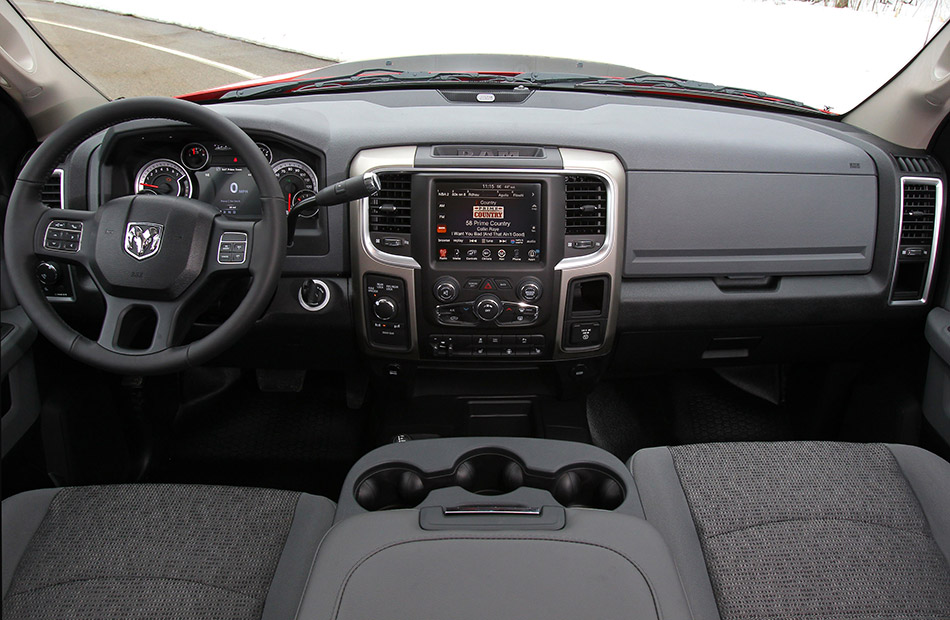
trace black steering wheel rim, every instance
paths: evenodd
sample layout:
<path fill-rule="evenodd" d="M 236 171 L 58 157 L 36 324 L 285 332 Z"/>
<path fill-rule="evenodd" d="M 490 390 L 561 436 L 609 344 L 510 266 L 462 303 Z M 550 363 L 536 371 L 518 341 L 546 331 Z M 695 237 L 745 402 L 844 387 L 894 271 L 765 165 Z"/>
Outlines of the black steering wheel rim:
<path fill-rule="evenodd" d="M 158 374 L 178 371 L 201 364 L 222 353 L 250 328 L 267 307 L 277 286 L 286 249 L 286 214 L 278 182 L 269 164 L 252 139 L 230 120 L 208 108 L 178 99 L 159 97 L 143 97 L 110 102 L 77 116 L 42 143 L 19 174 L 9 201 L 5 223 L 4 252 L 11 285 L 21 306 L 42 334 L 57 347 L 75 359 L 104 370 L 125 374 Z M 118 352 L 85 337 L 64 322 L 50 305 L 35 277 L 35 267 L 39 256 L 33 241 L 37 238 L 37 213 L 40 189 L 63 158 L 87 139 L 103 130 L 120 123 L 140 119 L 165 119 L 182 122 L 206 131 L 230 145 L 249 169 L 261 195 L 262 219 L 252 224 L 253 251 L 249 248 L 247 269 L 252 281 L 243 300 L 229 318 L 209 334 L 193 342 L 146 353 Z"/>

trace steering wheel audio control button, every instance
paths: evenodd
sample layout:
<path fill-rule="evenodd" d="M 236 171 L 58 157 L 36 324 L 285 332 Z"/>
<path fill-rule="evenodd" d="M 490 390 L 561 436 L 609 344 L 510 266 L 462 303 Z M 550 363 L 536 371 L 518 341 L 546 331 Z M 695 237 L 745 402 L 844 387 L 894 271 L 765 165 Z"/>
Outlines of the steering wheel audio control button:
<path fill-rule="evenodd" d="M 82 223 L 62 220 L 54 220 L 48 225 L 44 239 L 44 249 L 58 250 L 75 253 L 79 251 L 81 245 L 82 233 Z"/>
<path fill-rule="evenodd" d="M 226 232 L 221 235 L 218 246 L 217 257 L 218 264 L 236 265 L 243 264 L 246 259 L 247 240 L 248 241 L 247 233 L 241 232 Z"/>

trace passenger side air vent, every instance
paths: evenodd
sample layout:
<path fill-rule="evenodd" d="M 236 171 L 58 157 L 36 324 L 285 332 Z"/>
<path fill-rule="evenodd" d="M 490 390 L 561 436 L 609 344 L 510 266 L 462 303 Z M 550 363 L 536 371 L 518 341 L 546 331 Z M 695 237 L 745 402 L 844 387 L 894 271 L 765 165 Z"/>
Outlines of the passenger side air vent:
<path fill-rule="evenodd" d="M 901 245 L 913 245 L 932 246 L 936 214 L 937 188 L 934 184 L 909 183 L 905 181 L 903 188 L 903 197 L 900 241 Z"/>
<path fill-rule="evenodd" d="M 48 207 L 57 208 L 63 208 L 63 192 L 62 181 L 63 177 L 62 170 L 56 169 L 41 189 L 41 202 Z"/>
<path fill-rule="evenodd" d="M 898 167 L 902 172 L 919 173 L 932 173 L 936 172 L 935 166 L 929 158 L 923 157 L 916 157 L 896 156 Z"/>
<path fill-rule="evenodd" d="M 387 254 L 410 257 L 410 250 L 412 209 L 411 200 L 411 173 L 379 173 L 381 188 L 377 194 L 369 198 L 368 227 L 372 244 L 379 250 Z"/>
<path fill-rule="evenodd" d="M 369 199 L 369 228 L 371 233 L 409 233 L 411 229 L 411 175 L 403 173 L 396 174 L 385 173 L 379 175 L 381 186 L 380 191 Z"/>
<path fill-rule="evenodd" d="M 607 224 L 607 192 L 605 184 L 600 178 L 592 176 L 573 175 L 565 177 L 566 200 L 565 205 L 565 234 L 569 236 L 580 235 L 605 235 Z"/>
<path fill-rule="evenodd" d="M 940 225 L 942 205 L 942 182 L 938 180 L 906 178 L 902 180 L 900 229 L 897 258 L 891 296 L 891 303 L 925 303 L 934 265 L 935 238 Z"/>

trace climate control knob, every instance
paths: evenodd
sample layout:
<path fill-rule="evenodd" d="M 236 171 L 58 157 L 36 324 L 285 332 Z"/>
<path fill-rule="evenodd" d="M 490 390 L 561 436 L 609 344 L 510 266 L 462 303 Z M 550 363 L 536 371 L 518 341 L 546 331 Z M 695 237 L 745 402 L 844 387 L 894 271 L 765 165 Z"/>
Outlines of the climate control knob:
<path fill-rule="evenodd" d="M 535 302 L 541 298 L 542 293 L 542 289 L 540 281 L 534 278 L 526 278 L 519 283 L 518 294 L 521 300 L 531 303 Z"/>
<path fill-rule="evenodd" d="M 395 301 L 388 297 L 381 297 L 375 301 L 373 310 L 376 317 L 381 320 L 391 320 L 397 315 L 397 306 Z"/>
<path fill-rule="evenodd" d="M 452 302 L 457 298 L 459 290 L 458 281 L 451 277 L 444 277 L 437 280 L 433 288 L 433 294 L 440 302 L 445 303 Z"/>
<path fill-rule="evenodd" d="M 483 295 L 476 300 L 475 307 L 475 313 L 482 321 L 493 321 L 501 314 L 502 307 L 500 299 L 494 295 Z"/>

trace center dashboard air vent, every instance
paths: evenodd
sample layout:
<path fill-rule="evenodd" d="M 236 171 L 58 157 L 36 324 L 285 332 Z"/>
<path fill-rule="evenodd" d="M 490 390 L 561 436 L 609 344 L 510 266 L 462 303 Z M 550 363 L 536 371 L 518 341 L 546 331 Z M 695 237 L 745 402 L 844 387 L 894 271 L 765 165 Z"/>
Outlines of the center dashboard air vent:
<path fill-rule="evenodd" d="M 938 180 L 904 178 L 902 182 L 902 199 L 898 251 L 891 297 L 892 303 L 925 303 L 934 263 L 935 240 L 941 217 L 942 183 Z"/>
<path fill-rule="evenodd" d="M 606 239 L 608 216 L 608 194 L 605 181 L 599 177 L 591 175 L 566 175 L 565 179 L 565 257 L 579 256 L 597 251 L 602 247 Z"/>
<path fill-rule="evenodd" d="M 565 177 L 566 202 L 565 213 L 565 235 L 602 235 L 606 233 L 607 217 L 607 192 L 604 182 L 597 177 L 574 175 Z"/>
<path fill-rule="evenodd" d="M 392 254 L 409 256 L 412 211 L 411 198 L 411 173 L 379 173 L 381 189 L 373 196 L 369 198 L 368 227 L 373 245 L 382 251 Z"/>

